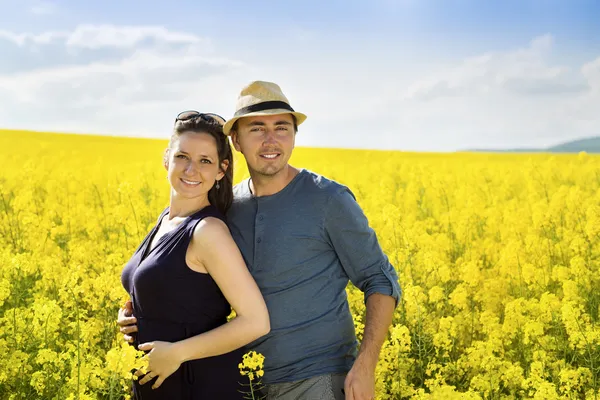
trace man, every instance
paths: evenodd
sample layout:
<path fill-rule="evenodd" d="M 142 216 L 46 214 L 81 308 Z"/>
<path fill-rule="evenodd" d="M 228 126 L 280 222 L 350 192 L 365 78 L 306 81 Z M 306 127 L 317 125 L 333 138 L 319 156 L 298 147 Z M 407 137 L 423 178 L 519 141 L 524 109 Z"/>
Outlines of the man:
<path fill-rule="evenodd" d="M 380 247 L 375 234 L 350 190 L 346 187 L 310 171 L 293 167 L 288 162 L 294 148 L 297 129 L 307 116 L 295 111 L 277 84 L 255 80 L 240 92 L 235 115 L 224 126 L 224 133 L 230 136 L 235 149 L 243 154 L 251 177 L 234 187 L 234 202 L 228 214 L 228 220 L 232 234 L 265 299 L 271 319 L 271 332 L 247 347 L 265 355 L 264 373 L 265 394 L 269 400 L 307 399 L 332 399 L 372 400 L 375 393 L 375 371 L 381 347 L 386 337 L 400 294 L 397 274 Z M 363 340 L 358 350 L 352 317 L 349 310 L 345 289 L 349 281 L 364 292 L 367 312 Z M 120 324 L 124 325 L 129 321 L 120 317 Z"/>

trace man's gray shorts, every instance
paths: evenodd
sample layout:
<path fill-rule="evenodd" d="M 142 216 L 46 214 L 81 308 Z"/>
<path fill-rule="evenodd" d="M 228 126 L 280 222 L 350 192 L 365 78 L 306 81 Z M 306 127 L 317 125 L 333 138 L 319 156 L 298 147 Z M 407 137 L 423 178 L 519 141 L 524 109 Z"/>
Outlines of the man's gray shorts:
<path fill-rule="evenodd" d="M 267 385 L 263 391 L 265 400 L 345 400 L 345 395 L 343 391 L 346 374 L 327 374 L 298 381 L 273 384 Z"/>

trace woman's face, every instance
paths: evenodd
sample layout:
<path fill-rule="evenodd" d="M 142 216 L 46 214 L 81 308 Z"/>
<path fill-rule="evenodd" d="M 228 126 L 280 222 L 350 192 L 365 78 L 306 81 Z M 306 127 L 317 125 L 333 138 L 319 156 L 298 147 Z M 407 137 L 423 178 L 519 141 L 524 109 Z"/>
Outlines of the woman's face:
<path fill-rule="evenodd" d="M 216 181 L 222 179 L 224 174 L 219 165 L 216 139 L 208 133 L 182 132 L 171 144 L 165 166 L 168 172 L 168 177 L 171 187 L 179 196 L 187 198 L 206 197 Z M 225 161 L 223 169 L 227 167 Z"/>

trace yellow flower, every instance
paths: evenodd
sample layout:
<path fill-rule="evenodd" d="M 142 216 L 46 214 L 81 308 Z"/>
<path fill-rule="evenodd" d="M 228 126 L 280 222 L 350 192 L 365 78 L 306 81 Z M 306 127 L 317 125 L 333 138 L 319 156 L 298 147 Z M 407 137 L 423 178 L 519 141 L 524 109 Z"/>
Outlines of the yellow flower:
<path fill-rule="evenodd" d="M 402 288 L 402 297 L 380 355 L 376 371 L 376 399 L 593 398 L 597 394 L 600 333 L 597 289 L 600 285 L 597 261 L 600 257 L 600 157 L 595 155 L 497 154 L 430 154 L 402 152 L 295 148 L 292 162 L 338 181 L 352 189 L 377 235 L 383 250 L 397 270 Z M 118 308 L 128 296 L 120 283 L 120 271 L 170 199 L 161 160 L 166 140 L 148 140 L 1 131 L 0 224 L 0 398 L 128 398 L 133 369 L 144 369 L 147 359 L 120 339 L 115 322 Z M 363 340 L 366 317 L 363 293 L 351 284 L 345 291 L 359 342 Z M 264 357 L 249 352 L 240 363 L 240 373 L 251 385 L 258 384 L 263 375 Z M 249 176 L 241 155 L 235 152 L 235 183 Z"/>

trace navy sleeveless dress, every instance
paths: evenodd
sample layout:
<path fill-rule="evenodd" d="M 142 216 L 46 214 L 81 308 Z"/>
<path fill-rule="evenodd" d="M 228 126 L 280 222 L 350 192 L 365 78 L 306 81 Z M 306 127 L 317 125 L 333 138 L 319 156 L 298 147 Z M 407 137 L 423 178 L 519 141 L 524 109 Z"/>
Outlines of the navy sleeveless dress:
<path fill-rule="evenodd" d="M 196 225 L 205 217 L 215 217 L 225 221 L 225 217 L 213 206 L 208 206 L 187 217 L 179 226 L 161 237 L 154 248 L 150 249 L 150 245 L 163 217 L 167 214 L 168 208 L 162 212 L 155 227 L 151 230 L 123 269 L 121 277 L 122 284 L 130 295 L 138 327 L 134 345 L 152 341 L 175 342 L 211 330 L 225 323 L 231 311 L 230 305 L 210 275 L 193 271 L 186 265 L 185 256 Z M 158 389 L 151 388 L 157 378 L 143 385 L 133 381 L 134 398 L 138 400 L 201 400 L 206 399 L 239 400 L 244 398 L 243 392 L 249 388 L 239 383 L 245 381 L 239 372 L 238 365 L 242 360 L 243 348 L 223 355 L 184 362 L 177 371 L 166 379 Z"/>

